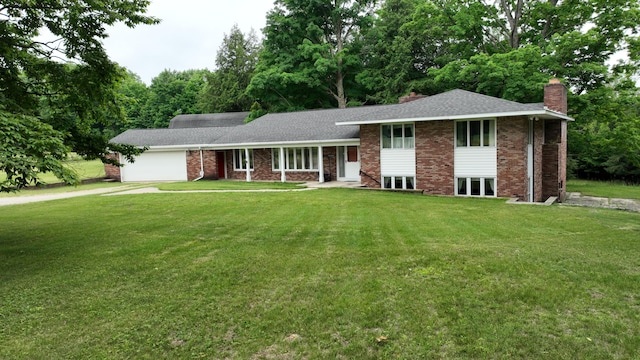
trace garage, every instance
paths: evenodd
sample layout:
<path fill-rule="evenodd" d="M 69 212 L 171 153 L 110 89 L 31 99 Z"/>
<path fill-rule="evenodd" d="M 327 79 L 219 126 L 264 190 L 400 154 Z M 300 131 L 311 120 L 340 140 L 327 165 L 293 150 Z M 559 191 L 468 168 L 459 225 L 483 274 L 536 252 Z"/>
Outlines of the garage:
<path fill-rule="evenodd" d="M 138 156 L 137 156 L 134 163 L 130 163 L 123 159 L 121 161 L 124 165 L 121 169 L 121 182 L 128 182 L 163 181 L 187 181 L 186 151 L 172 151 L 152 152 L 148 151 Z"/>

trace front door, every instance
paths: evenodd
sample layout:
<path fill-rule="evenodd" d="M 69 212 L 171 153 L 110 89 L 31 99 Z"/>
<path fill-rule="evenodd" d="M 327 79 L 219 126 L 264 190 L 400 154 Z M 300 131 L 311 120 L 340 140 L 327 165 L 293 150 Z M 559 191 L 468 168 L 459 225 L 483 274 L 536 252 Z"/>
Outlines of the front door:
<path fill-rule="evenodd" d="M 337 148 L 338 156 L 338 181 L 360 181 L 360 161 L 359 146 L 341 146 Z"/>
<path fill-rule="evenodd" d="M 226 172 L 225 153 L 223 152 L 216 152 L 217 166 L 217 171 L 218 179 L 225 179 L 226 177 Z"/>

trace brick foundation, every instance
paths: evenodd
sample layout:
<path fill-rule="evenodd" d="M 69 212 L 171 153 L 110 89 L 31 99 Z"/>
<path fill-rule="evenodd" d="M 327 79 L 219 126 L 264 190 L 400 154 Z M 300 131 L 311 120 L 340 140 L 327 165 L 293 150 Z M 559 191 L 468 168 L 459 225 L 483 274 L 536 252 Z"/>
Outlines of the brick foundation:
<path fill-rule="evenodd" d="M 416 173 L 416 188 L 424 190 L 426 194 L 441 195 L 448 195 L 453 196 L 455 191 L 454 182 L 454 125 L 452 121 L 430 121 L 426 122 L 416 122 L 415 127 Z"/>

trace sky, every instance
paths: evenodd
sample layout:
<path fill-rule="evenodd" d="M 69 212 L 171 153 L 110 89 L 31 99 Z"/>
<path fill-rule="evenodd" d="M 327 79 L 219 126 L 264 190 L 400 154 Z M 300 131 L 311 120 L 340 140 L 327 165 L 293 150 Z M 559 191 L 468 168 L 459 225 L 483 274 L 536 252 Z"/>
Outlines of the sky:
<path fill-rule="evenodd" d="M 166 69 L 181 71 L 192 69 L 214 69 L 216 55 L 225 34 L 229 33 L 233 25 L 237 24 L 243 33 L 247 33 L 253 28 L 259 37 L 266 23 L 266 13 L 273 8 L 273 0 L 152 0 L 146 14 L 161 19 L 161 23 L 156 25 L 139 25 L 132 29 L 120 24 L 107 30 L 109 37 L 103 41 L 110 59 L 139 75 L 148 86 L 152 79 Z"/>

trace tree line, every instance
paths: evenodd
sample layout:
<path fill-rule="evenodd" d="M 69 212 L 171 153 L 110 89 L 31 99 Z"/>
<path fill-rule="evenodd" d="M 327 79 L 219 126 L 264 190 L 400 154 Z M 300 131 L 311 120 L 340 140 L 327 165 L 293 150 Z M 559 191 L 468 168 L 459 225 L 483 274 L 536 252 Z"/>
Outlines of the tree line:
<path fill-rule="evenodd" d="M 100 117 L 95 112 L 72 111 L 54 100 L 59 89 L 28 93 L 32 104 L 22 112 L 10 107 L 16 96 L 0 98 L 2 114 L 18 114 L 52 127 L 54 131 L 64 131 L 78 123 L 83 131 L 101 135 L 100 141 L 88 142 L 105 151 L 84 151 L 83 156 L 105 158 L 108 137 L 127 128 L 166 127 L 170 119 L 177 114 L 238 111 L 250 111 L 250 120 L 269 112 L 393 103 L 401 96 L 414 92 L 430 95 L 457 88 L 520 102 L 542 102 L 542 86 L 552 77 L 559 77 L 569 88 L 569 115 L 577 120 L 569 125 L 569 171 L 577 177 L 640 182 L 640 104 L 638 86 L 640 59 L 640 5 L 634 0 L 313 0 L 276 0 L 259 39 L 255 33 L 243 34 L 236 25 L 226 34 L 216 57 L 214 70 L 163 71 L 147 86 L 136 76 L 108 62 L 110 71 L 105 72 L 94 66 L 74 80 L 80 84 L 92 82 L 91 76 L 102 76 L 102 93 L 97 92 L 75 109 L 86 109 L 90 100 L 109 99 L 110 107 L 99 107 Z M 43 46 L 30 44 L 30 32 L 20 33 L 0 18 L 0 25 L 23 42 L 0 41 L 14 51 L 18 60 L 25 50 L 33 59 L 11 69 L 12 58 L 4 57 L 0 63 L 3 94 L 15 82 L 21 86 L 45 83 L 51 61 Z M 103 35 L 98 26 L 95 33 L 57 31 L 67 45 L 67 57 L 79 59 L 79 64 L 55 70 L 69 77 L 93 62 L 85 54 L 83 46 L 96 45 L 90 41 Z M 109 0 L 106 5 L 134 10 L 105 18 L 110 21 L 129 21 L 132 25 L 157 21 L 142 15 L 147 5 L 145 1 Z M 16 1 L 9 16 L 51 16 L 19 8 L 39 6 Z M 74 150 L 81 147 L 73 132 L 60 138 Z M 55 29 L 55 22 L 43 21 Z M 79 17 L 85 13 L 75 7 Z M 70 0 L 56 0 L 63 5 Z"/>

